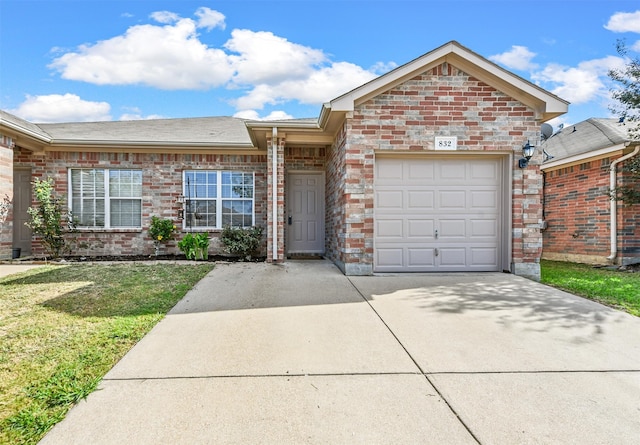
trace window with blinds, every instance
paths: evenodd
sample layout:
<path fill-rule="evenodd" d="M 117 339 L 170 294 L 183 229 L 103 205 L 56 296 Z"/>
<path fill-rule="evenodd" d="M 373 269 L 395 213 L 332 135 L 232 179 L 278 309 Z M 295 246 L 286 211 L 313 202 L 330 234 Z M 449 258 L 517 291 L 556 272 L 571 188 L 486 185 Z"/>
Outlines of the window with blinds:
<path fill-rule="evenodd" d="M 69 177 L 71 194 L 70 202 L 72 215 L 78 227 L 113 228 L 141 228 L 142 198 L 142 170 L 98 169 L 71 169 Z"/>
<path fill-rule="evenodd" d="M 249 227 L 254 225 L 254 173 L 225 171 L 184 171 L 183 192 L 186 202 L 185 207 L 185 227 L 214 229 L 227 226 L 242 227 Z"/>

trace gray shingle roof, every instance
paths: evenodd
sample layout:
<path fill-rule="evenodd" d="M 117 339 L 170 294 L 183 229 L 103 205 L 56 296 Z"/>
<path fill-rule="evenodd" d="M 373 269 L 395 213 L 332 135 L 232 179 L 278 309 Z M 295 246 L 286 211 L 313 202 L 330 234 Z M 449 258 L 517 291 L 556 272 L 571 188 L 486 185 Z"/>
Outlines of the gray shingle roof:
<path fill-rule="evenodd" d="M 562 159 L 584 154 L 594 151 L 616 146 L 629 141 L 627 131 L 627 127 L 624 123 L 620 123 L 618 118 L 591 118 L 574 125 L 567 126 L 552 136 L 542 145 L 547 153 L 553 157 L 552 161 L 557 161 Z"/>
<path fill-rule="evenodd" d="M 50 135 L 55 142 L 69 141 L 80 142 L 98 141 L 105 143 L 109 142 L 161 144 L 174 143 L 178 145 L 182 144 L 241 145 L 251 145 L 251 140 L 244 119 L 229 117 L 205 117 L 203 118 L 190 118 L 120 121 L 38 124 L 36 125 Z"/>

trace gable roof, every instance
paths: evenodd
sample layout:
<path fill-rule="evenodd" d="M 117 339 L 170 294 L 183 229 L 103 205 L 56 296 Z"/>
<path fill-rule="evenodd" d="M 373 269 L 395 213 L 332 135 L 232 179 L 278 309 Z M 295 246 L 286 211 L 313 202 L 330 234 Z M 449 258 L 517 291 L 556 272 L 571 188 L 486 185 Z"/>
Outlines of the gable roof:
<path fill-rule="evenodd" d="M 454 41 L 452 41 L 369 82 L 323 105 L 321 120 L 328 120 L 329 113 L 353 111 L 355 106 L 420 74 L 445 62 L 449 63 L 534 109 L 536 113 L 536 118 L 544 122 L 567 112 L 569 102 L 512 73 Z"/>
<path fill-rule="evenodd" d="M 582 162 L 587 159 L 601 158 L 606 157 L 617 151 L 625 149 L 629 144 L 630 140 L 627 126 L 617 118 L 591 118 L 576 124 L 568 126 L 557 132 L 541 145 L 545 151 L 551 157 L 543 163 L 542 169 L 549 169 L 575 163 Z"/>

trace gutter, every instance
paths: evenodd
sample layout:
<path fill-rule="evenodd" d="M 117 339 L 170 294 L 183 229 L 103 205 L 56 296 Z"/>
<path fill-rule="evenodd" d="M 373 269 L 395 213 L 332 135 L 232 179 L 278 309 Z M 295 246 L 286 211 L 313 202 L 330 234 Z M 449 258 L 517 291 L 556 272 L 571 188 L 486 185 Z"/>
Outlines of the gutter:
<path fill-rule="evenodd" d="M 606 257 L 610 261 L 614 260 L 617 255 L 617 201 L 611 198 L 610 211 L 610 256 Z M 625 161 L 637 155 L 640 151 L 640 146 L 636 146 L 634 151 L 612 162 L 610 166 L 610 190 L 614 190 L 617 184 L 616 171 L 617 164 Z"/>

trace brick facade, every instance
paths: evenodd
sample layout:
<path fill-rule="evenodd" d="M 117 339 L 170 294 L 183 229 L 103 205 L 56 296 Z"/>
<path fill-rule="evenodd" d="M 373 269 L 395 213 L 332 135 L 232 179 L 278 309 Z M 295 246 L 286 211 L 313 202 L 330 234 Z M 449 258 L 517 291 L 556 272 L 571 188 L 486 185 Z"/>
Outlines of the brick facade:
<path fill-rule="evenodd" d="M 12 212 L 13 190 L 13 152 L 14 144 L 12 139 L 0 134 L 0 258 L 10 258 L 12 253 L 13 235 L 13 217 Z"/>
<path fill-rule="evenodd" d="M 14 159 L 15 167 L 30 166 L 34 178 L 54 178 L 56 192 L 64 197 L 68 196 L 68 168 L 102 168 L 141 169 L 143 176 L 142 229 L 82 229 L 70 237 L 74 240 L 71 255 L 92 256 L 116 255 L 120 256 L 141 255 L 153 255 L 154 245 L 147 232 L 151 216 L 173 219 L 182 233 L 188 231 L 183 227 L 183 220 L 179 219 L 179 210 L 183 207 L 177 200 L 182 193 L 182 171 L 187 170 L 225 170 L 255 172 L 255 197 L 254 201 L 255 225 L 265 227 L 267 222 L 266 207 L 267 184 L 266 173 L 266 157 L 262 155 L 198 154 L 109 153 L 48 152 L 44 155 L 34 155 L 26 150 L 16 150 Z M 213 238 L 210 249 L 211 254 L 220 253 L 216 238 L 219 231 L 210 231 Z M 180 254 L 175 241 L 167 243 L 165 254 Z M 33 243 L 33 254 L 37 256 L 44 252 L 36 237 Z"/>
<path fill-rule="evenodd" d="M 540 159 L 540 153 L 536 154 L 527 168 L 519 170 L 517 163 L 523 143 L 528 139 L 535 140 L 539 127 L 534 111 L 521 103 L 451 65 L 444 63 L 358 106 L 347 119 L 343 130 L 344 140 L 339 137 L 329 157 L 328 166 L 329 187 L 327 195 L 333 205 L 342 208 L 336 214 L 328 215 L 328 229 L 338 237 L 329 254 L 349 274 L 365 274 L 373 272 L 373 222 L 374 199 L 373 186 L 375 155 L 381 153 L 429 152 L 433 150 L 435 136 L 456 136 L 458 141 L 458 155 L 480 151 L 490 151 L 506 155 L 514 154 L 511 201 L 513 206 L 512 247 L 513 267 L 522 275 L 539 276 L 539 262 L 542 246 L 540 223 L 542 217 Z"/>
<path fill-rule="evenodd" d="M 606 258 L 610 255 L 610 228 L 609 169 L 611 162 L 621 156 L 618 155 L 608 158 L 587 161 L 546 172 L 544 185 L 545 219 L 547 226 L 543 233 L 544 243 L 543 258 L 548 259 L 579 262 L 591 264 L 606 264 L 611 262 Z M 640 205 L 630 206 L 619 201 L 617 208 L 618 257 L 614 261 L 618 264 L 630 264 L 640 261 Z"/>

